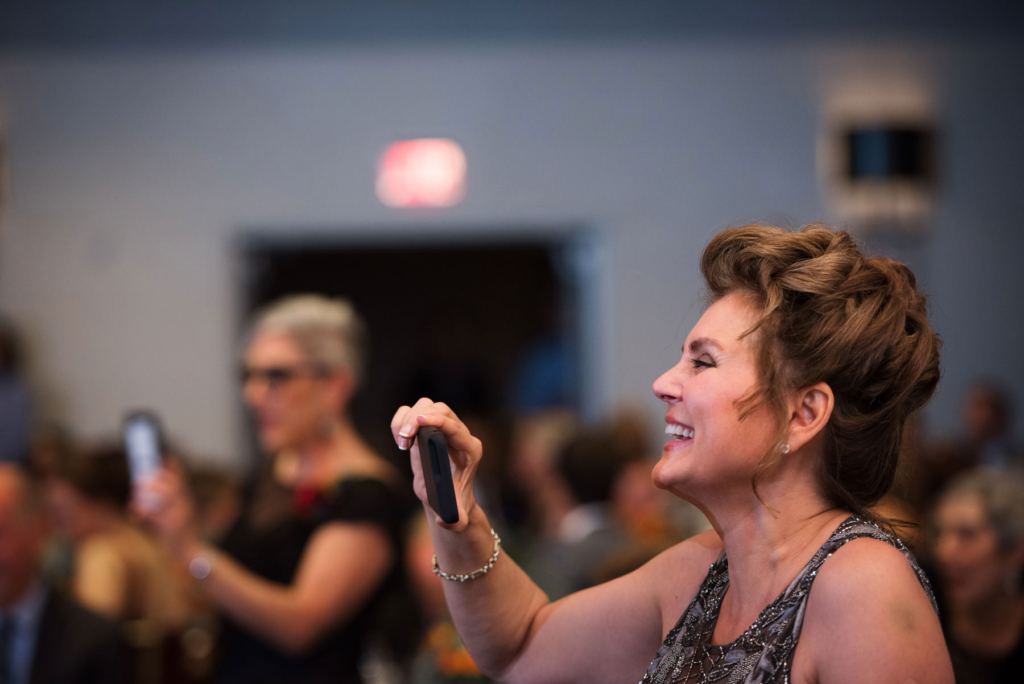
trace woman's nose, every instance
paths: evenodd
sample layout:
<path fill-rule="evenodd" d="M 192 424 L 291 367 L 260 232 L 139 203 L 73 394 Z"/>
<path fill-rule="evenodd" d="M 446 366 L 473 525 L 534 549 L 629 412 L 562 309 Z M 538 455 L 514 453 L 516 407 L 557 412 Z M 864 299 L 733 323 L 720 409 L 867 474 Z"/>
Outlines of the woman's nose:
<path fill-rule="evenodd" d="M 682 384 L 681 377 L 676 368 L 672 368 L 664 373 L 653 383 L 652 388 L 655 395 L 659 399 L 668 403 L 671 403 L 679 400 L 681 396 Z"/>

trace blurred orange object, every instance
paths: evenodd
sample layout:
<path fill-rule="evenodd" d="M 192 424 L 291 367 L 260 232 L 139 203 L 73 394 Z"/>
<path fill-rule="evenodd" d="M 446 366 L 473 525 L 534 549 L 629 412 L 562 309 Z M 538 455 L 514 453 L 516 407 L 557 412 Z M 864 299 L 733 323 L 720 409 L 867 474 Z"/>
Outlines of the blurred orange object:
<path fill-rule="evenodd" d="M 449 621 L 445 620 L 436 624 L 429 630 L 425 643 L 426 649 L 435 656 L 439 673 L 445 676 L 483 676 L 481 672 L 466 649 L 454 625 Z"/>

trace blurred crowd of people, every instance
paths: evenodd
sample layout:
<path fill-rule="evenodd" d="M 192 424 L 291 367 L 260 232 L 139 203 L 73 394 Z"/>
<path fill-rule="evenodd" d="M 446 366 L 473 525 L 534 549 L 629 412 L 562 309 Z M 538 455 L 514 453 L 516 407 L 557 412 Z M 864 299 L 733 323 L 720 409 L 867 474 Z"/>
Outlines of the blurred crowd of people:
<path fill-rule="evenodd" d="M 0 683 L 127 682 L 149 683 L 354 681 L 419 684 L 484 681 L 448 616 L 424 516 L 412 495 L 405 454 L 376 454 L 347 419 L 365 368 L 364 330 L 354 310 L 344 301 L 303 295 L 278 302 L 257 314 L 247 335 L 241 386 L 266 458 L 246 481 L 168 447 L 163 470 L 149 482 L 133 483 L 121 440 L 84 444 L 64 431 L 32 423 L 31 394 L 18 371 L 17 344 L 9 324 L 0 330 Z M 534 400 L 527 409 L 461 414 L 492 448 L 477 486 L 509 553 L 552 599 L 628 573 L 673 544 L 708 527 L 699 511 L 652 486 L 650 474 L 659 450 L 640 411 L 621 411 L 596 425 L 584 424 L 571 407 Z M 944 627 L 959 683 L 1008 682 L 1024 669 L 1024 486 L 1022 452 L 1013 439 L 1010 397 L 995 383 L 979 383 L 965 396 L 963 425 L 958 440 L 935 443 L 918 427 L 908 430 L 898 486 L 878 507 L 922 560 L 940 597 Z"/>

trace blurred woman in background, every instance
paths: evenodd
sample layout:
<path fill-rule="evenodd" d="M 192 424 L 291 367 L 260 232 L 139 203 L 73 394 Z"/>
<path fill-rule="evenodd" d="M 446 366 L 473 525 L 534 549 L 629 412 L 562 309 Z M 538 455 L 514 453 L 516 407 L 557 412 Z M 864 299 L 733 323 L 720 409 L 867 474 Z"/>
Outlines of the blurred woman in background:
<path fill-rule="evenodd" d="M 48 505 L 55 527 L 71 548 L 69 590 L 83 606 L 122 624 L 122 633 L 132 653 L 132 682 L 180 682 L 189 680 L 180 639 L 195 608 L 188 575 L 176 566 L 157 540 L 139 528 L 129 518 L 127 509 L 131 491 L 126 455 L 122 447 L 111 445 L 88 450 L 80 454 L 70 451 L 54 466 L 45 488 Z"/>
<path fill-rule="evenodd" d="M 112 619 L 122 621 L 143 619 L 153 621 L 167 631 L 176 631 L 184 625 L 189 613 L 186 585 L 169 565 L 166 553 L 154 539 L 140 530 L 128 520 L 127 511 L 131 490 L 125 452 L 117 446 L 104 446 L 70 458 L 61 467 L 58 475 L 47 484 L 47 499 L 56 527 L 74 547 L 74 567 L 71 582 L 72 594 L 85 606 Z"/>
<path fill-rule="evenodd" d="M 983 469 L 967 473 L 954 480 L 940 498 L 934 513 L 935 535 L 933 553 L 945 610 L 943 623 L 958 684 L 987 684 L 1019 682 L 1024 671 L 1024 595 L 1021 590 L 1021 580 L 1024 569 L 1024 483 L 1019 474 Z"/>
<path fill-rule="evenodd" d="M 349 303 L 316 296 L 301 296 L 278 301 L 256 315 L 243 361 L 244 400 L 253 412 L 261 447 L 276 458 L 274 476 L 216 550 L 199 539 L 193 510 L 180 470 L 169 466 L 137 493 L 140 507 L 152 496 L 158 503 L 143 514 L 155 525 L 168 548 L 203 584 L 210 598 L 226 617 L 216 680 L 228 682 L 360 682 L 360 662 L 369 647 L 384 651 L 394 621 L 417 624 L 405 619 L 413 603 L 407 600 L 401 560 L 403 527 L 412 508 L 407 484 L 395 468 L 374 452 L 353 428 L 347 409 L 365 368 L 364 325 Z M 284 489 L 289 496 L 285 506 L 273 494 Z"/>

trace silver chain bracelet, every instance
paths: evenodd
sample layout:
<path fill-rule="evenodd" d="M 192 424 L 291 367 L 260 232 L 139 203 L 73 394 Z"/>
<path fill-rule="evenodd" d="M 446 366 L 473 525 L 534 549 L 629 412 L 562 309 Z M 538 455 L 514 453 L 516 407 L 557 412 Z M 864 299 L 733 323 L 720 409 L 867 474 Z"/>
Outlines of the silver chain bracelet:
<path fill-rule="evenodd" d="M 481 576 L 487 574 L 494 565 L 500 553 L 500 545 L 501 541 L 497 533 L 491 528 L 491 533 L 494 538 L 494 548 L 493 553 L 487 563 L 483 566 L 467 574 L 452 574 L 446 573 L 439 568 L 436 555 L 434 555 L 432 560 L 433 566 L 433 573 L 444 580 L 453 581 L 464 582 L 468 580 L 474 580 Z"/>

